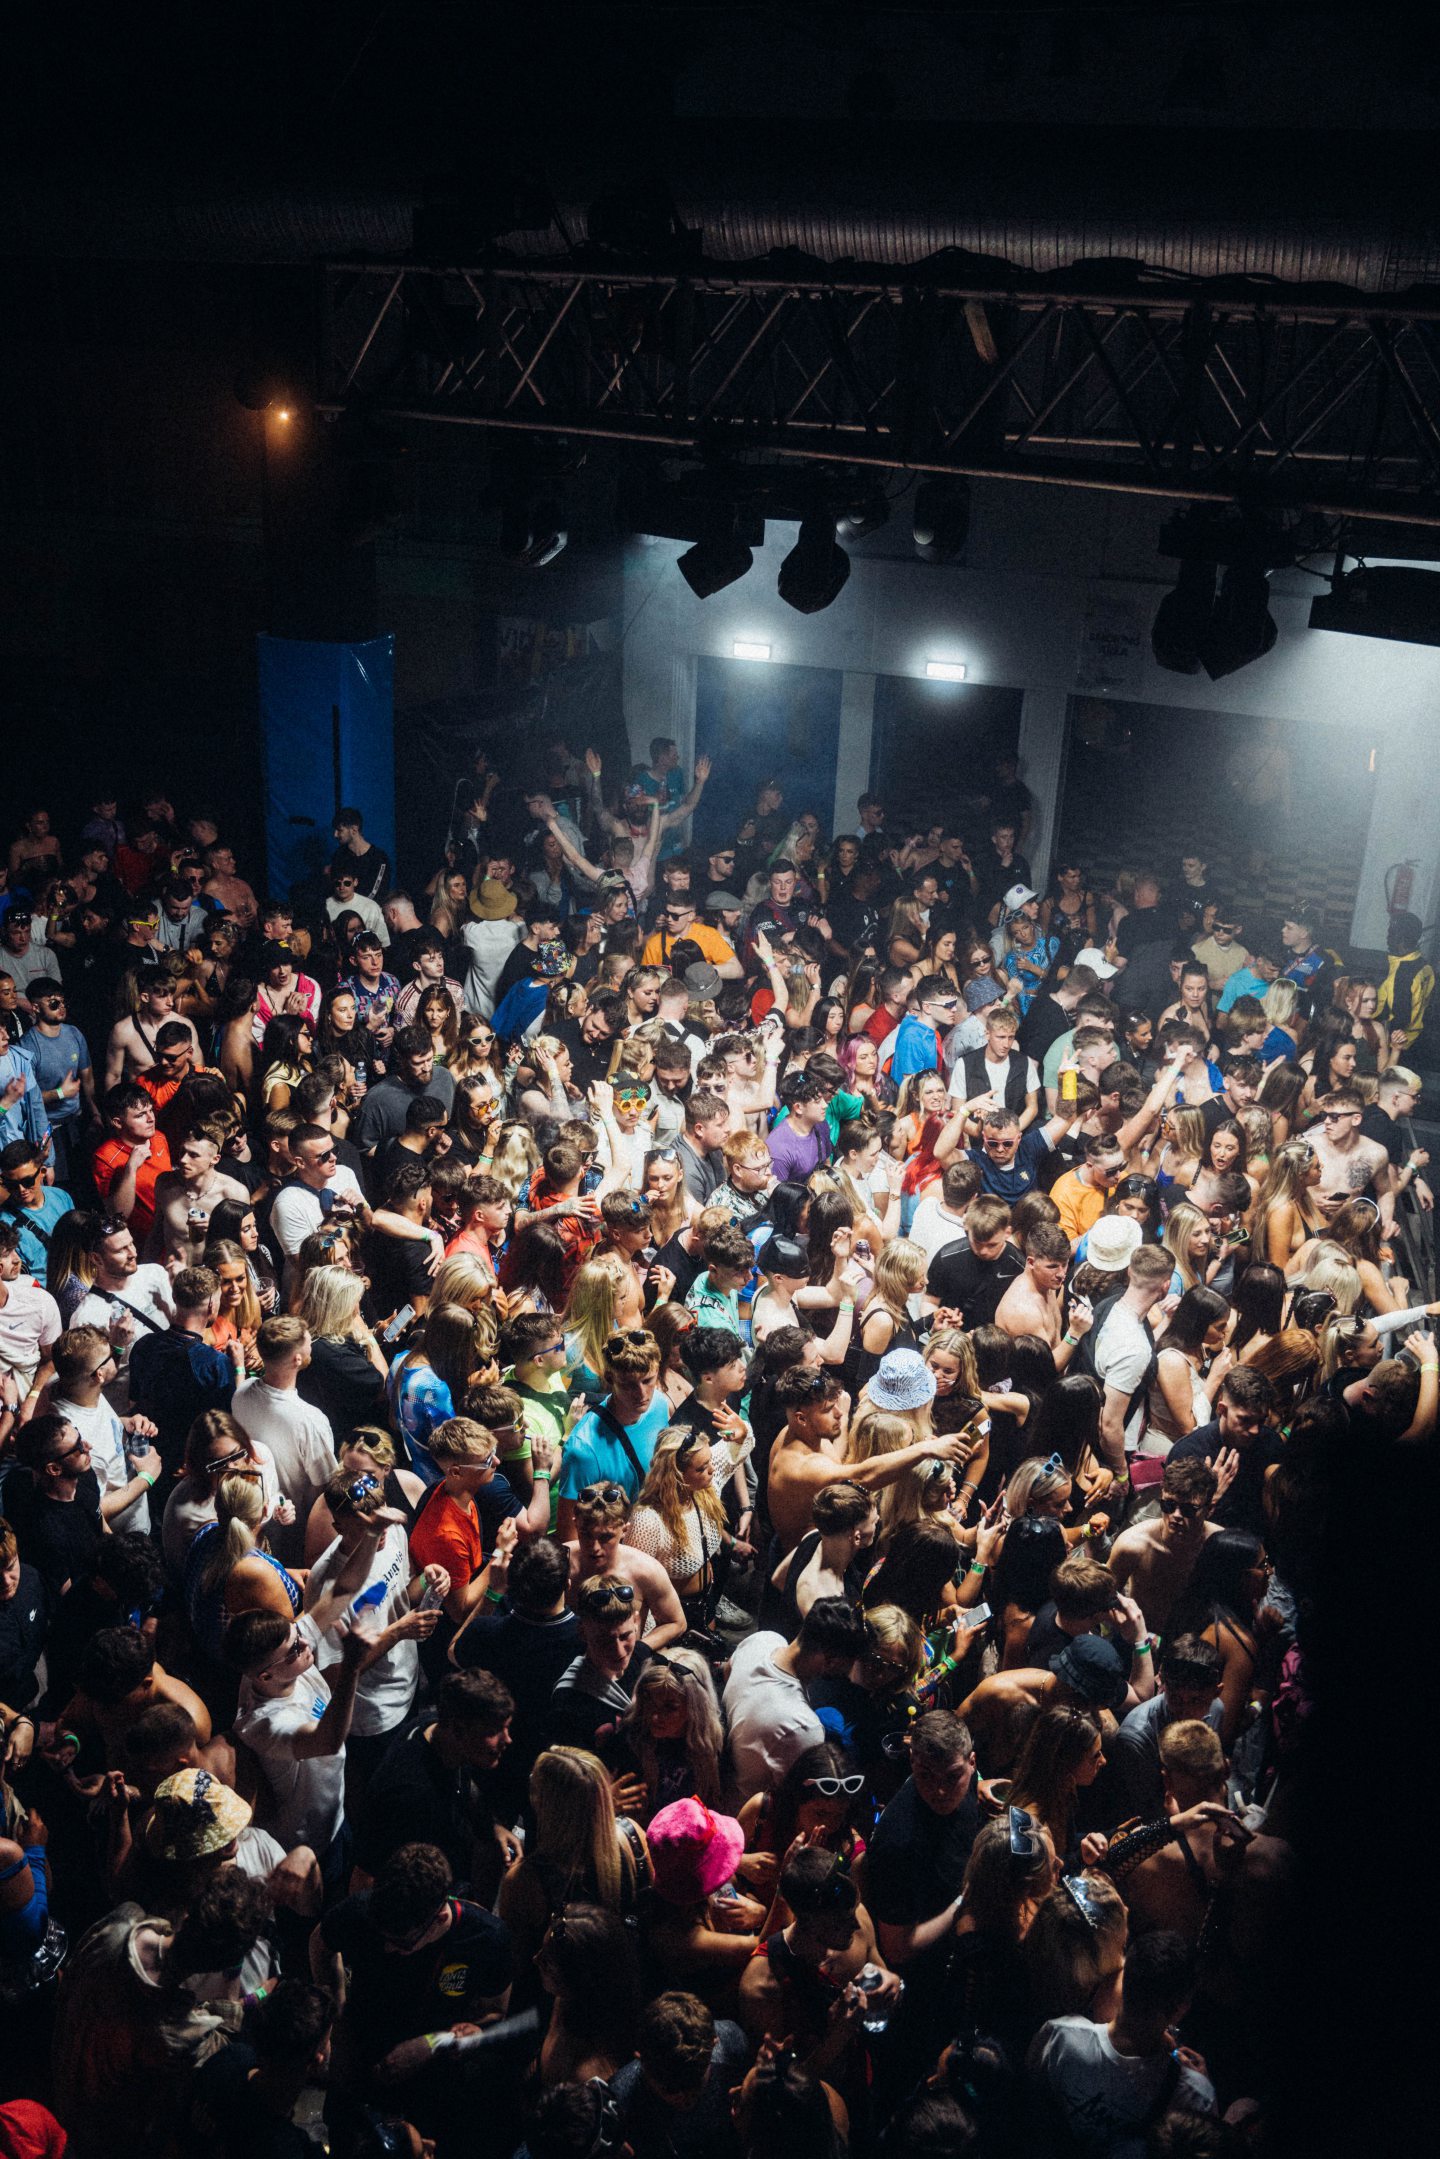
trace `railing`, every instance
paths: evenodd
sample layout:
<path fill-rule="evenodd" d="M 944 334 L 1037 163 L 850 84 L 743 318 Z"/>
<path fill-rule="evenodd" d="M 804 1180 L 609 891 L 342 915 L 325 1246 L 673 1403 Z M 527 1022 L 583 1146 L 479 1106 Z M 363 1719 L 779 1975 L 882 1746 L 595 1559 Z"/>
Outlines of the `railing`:
<path fill-rule="evenodd" d="M 1400 1269 L 1411 1285 L 1408 1301 L 1412 1304 L 1430 1303 L 1436 1300 L 1434 1213 L 1422 1211 L 1411 1186 L 1401 1196 L 1396 1205 L 1395 1215 Z M 1409 1152 L 1421 1145 L 1409 1120 L 1403 1117 L 1399 1121 Z M 1427 1165 L 1427 1172 L 1433 1176 L 1434 1165 Z"/>

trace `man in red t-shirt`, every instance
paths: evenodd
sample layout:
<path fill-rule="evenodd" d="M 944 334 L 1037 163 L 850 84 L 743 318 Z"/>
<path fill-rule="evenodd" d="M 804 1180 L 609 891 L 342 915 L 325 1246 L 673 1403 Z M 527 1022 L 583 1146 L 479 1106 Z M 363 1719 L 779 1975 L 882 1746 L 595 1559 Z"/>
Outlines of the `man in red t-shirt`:
<path fill-rule="evenodd" d="M 861 1031 L 879 1047 L 899 1025 L 905 1014 L 907 1001 L 915 982 L 915 971 L 886 966 L 879 976 L 880 1002 Z"/>
<path fill-rule="evenodd" d="M 111 1086 L 102 1100 L 108 1135 L 96 1150 L 93 1165 L 94 1184 L 102 1204 L 112 1216 L 128 1221 L 137 1246 L 143 1249 L 155 1222 L 155 1186 L 157 1177 L 173 1167 L 165 1136 L 157 1131 L 155 1103 L 149 1093 L 134 1081 Z"/>

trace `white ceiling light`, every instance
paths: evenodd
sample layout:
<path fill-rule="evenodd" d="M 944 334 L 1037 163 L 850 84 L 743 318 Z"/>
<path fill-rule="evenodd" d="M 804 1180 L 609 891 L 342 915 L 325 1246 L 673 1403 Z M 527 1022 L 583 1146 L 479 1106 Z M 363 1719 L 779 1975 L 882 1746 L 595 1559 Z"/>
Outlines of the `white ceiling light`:
<path fill-rule="evenodd" d="M 737 659 L 755 661 L 768 661 L 771 657 L 772 649 L 771 644 L 752 640 L 735 639 L 732 646 L 732 656 Z"/>
<path fill-rule="evenodd" d="M 963 682 L 966 677 L 966 669 L 963 663 L 933 658 L 927 660 L 925 666 L 926 677 L 933 680 L 953 682 Z"/>

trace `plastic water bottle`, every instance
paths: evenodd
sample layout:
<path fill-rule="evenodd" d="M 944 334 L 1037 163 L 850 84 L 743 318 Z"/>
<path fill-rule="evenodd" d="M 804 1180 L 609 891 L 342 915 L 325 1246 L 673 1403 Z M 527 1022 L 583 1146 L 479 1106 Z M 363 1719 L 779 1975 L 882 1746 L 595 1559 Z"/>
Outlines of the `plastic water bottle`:
<path fill-rule="evenodd" d="M 361 1590 L 341 1612 L 335 1623 L 334 1631 L 342 1635 L 348 1632 L 361 1617 L 376 1610 L 384 1603 L 387 1593 L 387 1583 L 382 1577 Z"/>
<path fill-rule="evenodd" d="M 443 1602 L 443 1597 L 437 1586 L 432 1582 L 428 1581 L 419 1606 L 419 1611 L 426 1612 L 439 1608 Z"/>
<path fill-rule="evenodd" d="M 863 1994 L 872 1995 L 884 1985 L 884 1975 L 873 1962 L 867 1962 L 853 1982 Z M 877 2005 L 861 2018 L 864 2031 L 872 2037 L 883 2034 L 887 2029 L 890 2017 L 889 2006 Z"/>

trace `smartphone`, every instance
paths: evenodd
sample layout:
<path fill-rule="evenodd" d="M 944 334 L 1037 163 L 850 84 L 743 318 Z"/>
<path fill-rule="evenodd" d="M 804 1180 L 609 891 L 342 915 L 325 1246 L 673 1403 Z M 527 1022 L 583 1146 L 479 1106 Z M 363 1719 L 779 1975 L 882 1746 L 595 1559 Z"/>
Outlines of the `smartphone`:
<path fill-rule="evenodd" d="M 407 1303 L 393 1317 L 388 1324 L 379 1330 L 380 1338 L 388 1344 L 394 1343 L 415 1318 L 414 1304 Z"/>
<path fill-rule="evenodd" d="M 987 1623 L 991 1617 L 991 1607 L 983 1602 L 973 1607 L 963 1608 L 959 1613 L 957 1622 L 961 1630 L 968 1633 L 976 1630 Z"/>

